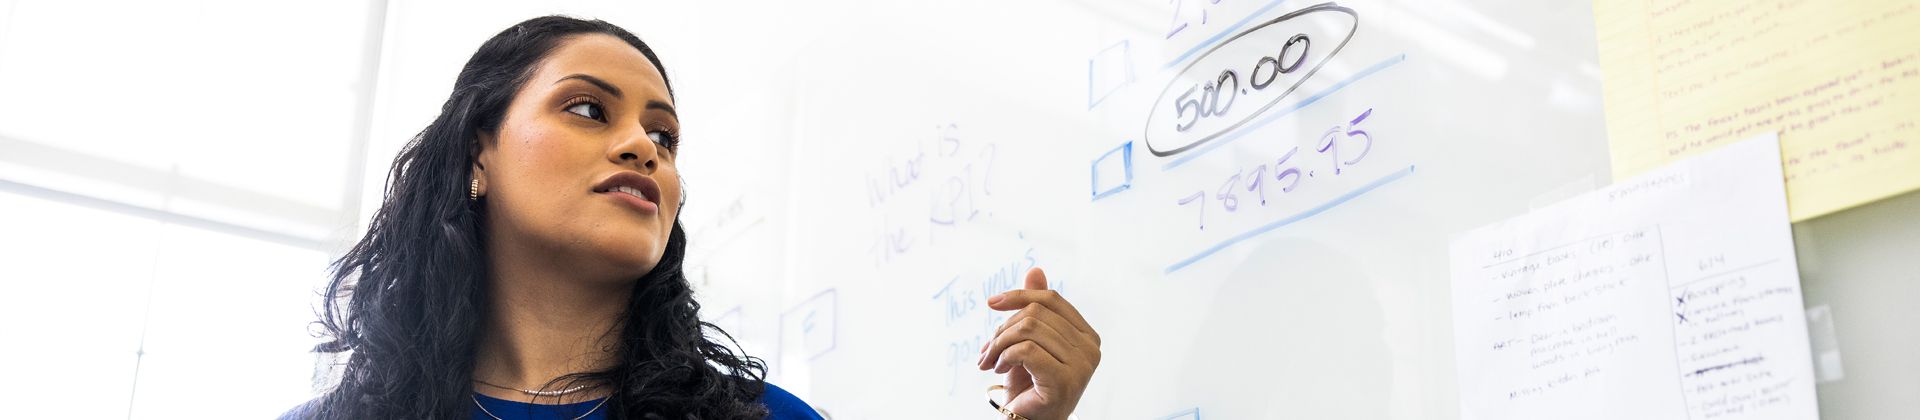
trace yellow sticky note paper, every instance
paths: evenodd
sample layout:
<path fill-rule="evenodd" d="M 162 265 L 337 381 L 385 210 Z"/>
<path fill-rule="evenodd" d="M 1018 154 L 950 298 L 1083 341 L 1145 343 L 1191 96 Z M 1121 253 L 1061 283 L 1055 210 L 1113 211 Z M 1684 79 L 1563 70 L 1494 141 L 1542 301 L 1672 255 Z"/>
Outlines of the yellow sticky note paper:
<path fill-rule="evenodd" d="M 1657 2 L 1595 0 L 1595 10 L 1614 178 L 1624 179 L 1665 164 L 1766 132 L 1779 132 L 1791 219 L 1797 222 L 1920 188 L 1920 6 L 1909 0 L 1790 1 L 1786 0 Z"/>

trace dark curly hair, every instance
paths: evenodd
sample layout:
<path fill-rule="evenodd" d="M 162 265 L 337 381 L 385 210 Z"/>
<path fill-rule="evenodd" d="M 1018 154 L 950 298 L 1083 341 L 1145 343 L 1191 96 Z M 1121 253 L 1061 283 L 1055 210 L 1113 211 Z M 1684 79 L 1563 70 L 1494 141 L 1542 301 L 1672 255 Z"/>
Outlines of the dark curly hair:
<path fill-rule="evenodd" d="M 659 58 L 643 41 L 624 29 L 602 21 L 550 16 L 523 21 L 485 41 L 466 63 L 438 117 L 406 145 L 393 162 L 384 200 L 364 237 L 334 264 L 319 322 L 329 339 L 314 350 L 329 353 L 349 352 L 339 385 L 301 411 L 312 417 L 328 419 L 458 419 L 471 417 L 475 350 L 489 309 L 483 201 L 468 200 L 467 187 L 481 134 L 496 131 L 516 93 L 549 53 L 573 36 L 595 34 L 613 35 L 634 47 L 665 73 Z M 766 364 L 709 337 L 709 330 L 730 341 L 732 336 L 696 317 L 700 308 L 682 271 L 687 236 L 676 219 L 662 261 L 637 281 L 617 332 L 617 365 L 603 371 L 572 374 L 554 382 L 594 382 L 611 389 L 608 411 L 612 418 L 691 418 L 710 419 L 765 418 L 767 409 L 757 401 L 765 388 Z"/>

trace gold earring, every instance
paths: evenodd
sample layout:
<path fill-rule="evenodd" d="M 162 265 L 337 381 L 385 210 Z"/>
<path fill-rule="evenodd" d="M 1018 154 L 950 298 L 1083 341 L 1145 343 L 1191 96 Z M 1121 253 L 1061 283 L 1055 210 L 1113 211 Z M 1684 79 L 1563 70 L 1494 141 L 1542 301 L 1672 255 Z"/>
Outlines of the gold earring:
<path fill-rule="evenodd" d="M 470 181 L 470 185 L 469 194 L 470 201 L 477 201 L 479 194 L 478 190 L 479 188 L 479 184 L 477 178 L 475 178 Z"/>

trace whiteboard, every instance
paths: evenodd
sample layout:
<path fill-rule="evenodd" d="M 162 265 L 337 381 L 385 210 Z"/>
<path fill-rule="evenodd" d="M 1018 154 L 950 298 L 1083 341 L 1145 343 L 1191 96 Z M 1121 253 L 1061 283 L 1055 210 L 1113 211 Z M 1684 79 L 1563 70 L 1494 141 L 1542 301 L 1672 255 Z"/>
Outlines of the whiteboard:
<path fill-rule="evenodd" d="M 817 40 L 795 63 L 785 218 L 789 260 L 780 276 L 801 283 L 772 317 L 786 321 L 822 309 L 813 293 L 833 294 L 831 345 L 808 344 L 806 324 L 775 321 L 780 380 L 841 418 L 883 418 L 898 412 L 985 413 L 981 393 L 995 378 L 972 371 L 968 362 L 1002 317 L 977 308 L 984 296 L 1015 286 L 1025 267 L 1043 265 L 1104 335 L 1106 358 L 1081 410 L 1083 418 L 1163 418 L 1194 412 L 1201 418 L 1445 418 L 1456 412 L 1445 245 L 1452 234 L 1519 212 L 1566 183 L 1608 179 L 1590 15 L 1586 4 L 1512 5 L 1459 11 L 1446 4 L 1339 3 L 1353 12 L 1312 11 L 1227 41 L 1312 2 L 1193 2 L 1186 4 L 999 4 L 876 6 Z M 1234 68 L 1249 88 L 1259 71 L 1319 69 L 1262 114 L 1241 114 L 1280 95 L 1239 94 L 1225 114 L 1191 128 L 1228 132 L 1178 154 L 1155 156 L 1198 139 L 1170 136 L 1162 146 L 1148 125 L 1164 121 L 1181 91 Z M 1313 39 L 1305 54 L 1289 51 L 1274 64 L 1260 67 L 1261 47 L 1278 51 L 1299 32 Z M 1323 153 L 1322 141 L 1331 129 L 1348 155 Z M 704 261 L 712 270 L 753 260 Z M 1176 9 L 1185 28 L 1167 37 Z"/>
<path fill-rule="evenodd" d="M 398 2 L 390 5 L 373 157 L 388 159 L 399 141 L 428 121 L 470 47 L 515 21 L 556 11 L 601 18 L 632 29 L 659 50 L 675 83 L 685 134 L 681 163 L 690 200 L 683 218 L 693 235 L 688 267 L 708 319 L 734 333 L 748 353 L 768 359 L 773 381 L 838 419 L 993 418 L 982 394 L 1000 378 L 970 368 L 980 344 L 1006 315 L 985 311 L 984 297 L 1017 286 L 1023 270 L 1038 265 L 1103 335 L 1105 359 L 1077 413 L 1084 419 L 1458 418 L 1446 244 L 1460 233 L 1605 184 L 1610 177 L 1591 4 L 1583 2 L 1345 0 L 1324 8 L 1303 0 L 1142 1 L 733 3 L 688 6 L 579 1 L 555 10 L 526 5 Z M 1838 419 L 1913 417 L 1920 409 L 1914 357 L 1920 265 L 1907 255 L 1920 248 L 1920 199 L 1911 194 L 1796 225 L 1807 303 L 1824 306 L 1844 378 L 1820 384 L 1822 415 Z M 1207 90 L 1233 69 L 1232 88 Z"/>

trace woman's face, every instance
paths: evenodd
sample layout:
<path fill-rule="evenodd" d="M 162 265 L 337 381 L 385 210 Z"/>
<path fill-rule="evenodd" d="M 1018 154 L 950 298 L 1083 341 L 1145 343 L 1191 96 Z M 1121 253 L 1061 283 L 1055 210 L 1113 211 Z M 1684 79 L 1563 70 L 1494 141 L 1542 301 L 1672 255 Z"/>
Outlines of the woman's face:
<path fill-rule="evenodd" d="M 663 255 L 681 201 L 681 184 L 675 165 L 678 122 L 662 73 L 639 50 L 615 37 L 595 34 L 569 37 L 544 60 L 517 93 L 497 131 L 482 137 L 476 169 L 488 209 L 488 226 L 494 258 L 502 257 L 501 247 L 511 248 L 515 254 L 537 259 L 538 264 L 566 268 L 595 279 L 632 280 L 652 269 Z"/>

